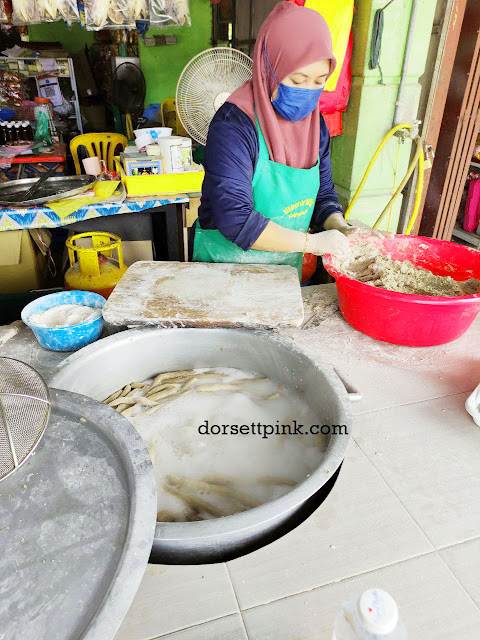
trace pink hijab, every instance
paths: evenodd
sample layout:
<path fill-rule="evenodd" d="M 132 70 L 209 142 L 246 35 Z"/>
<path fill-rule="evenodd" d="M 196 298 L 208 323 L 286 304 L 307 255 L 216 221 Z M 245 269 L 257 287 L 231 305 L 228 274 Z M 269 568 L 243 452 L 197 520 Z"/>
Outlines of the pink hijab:
<path fill-rule="evenodd" d="M 295 168 L 310 168 L 316 164 L 319 152 L 320 124 L 320 113 L 318 104 L 312 113 L 302 120 L 295 122 L 286 121 L 275 111 L 271 102 L 271 96 L 277 85 L 269 70 L 266 74 L 263 52 L 264 45 L 276 77 L 279 82 L 298 69 L 323 59 L 330 59 L 330 74 L 334 71 L 336 63 L 332 50 L 332 42 L 329 29 L 324 19 L 317 11 L 284 1 L 277 5 L 269 15 L 259 31 L 254 50 L 252 79 L 233 92 L 227 101 L 236 105 L 255 122 L 255 110 L 268 148 L 271 160 Z"/>

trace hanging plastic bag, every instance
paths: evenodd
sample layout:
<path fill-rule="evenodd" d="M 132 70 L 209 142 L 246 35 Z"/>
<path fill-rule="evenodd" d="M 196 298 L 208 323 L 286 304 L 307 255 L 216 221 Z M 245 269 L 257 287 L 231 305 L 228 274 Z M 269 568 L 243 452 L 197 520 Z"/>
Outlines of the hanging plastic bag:
<path fill-rule="evenodd" d="M 10 23 L 11 21 L 12 13 L 11 0 L 0 0 L 0 23 L 3 24 Z"/>
<path fill-rule="evenodd" d="M 13 0 L 12 5 L 13 10 L 12 23 L 19 26 L 27 24 L 41 23 L 38 2 L 35 0 Z"/>
<path fill-rule="evenodd" d="M 134 0 L 83 0 L 83 8 L 85 16 L 85 23 L 88 30 L 99 30 L 107 28 L 123 28 L 135 28 L 135 21 L 131 16 Z"/>
<path fill-rule="evenodd" d="M 189 0 L 149 0 L 150 21 L 153 26 L 158 27 L 181 26 L 187 25 L 191 27 L 191 22 Z"/>
<path fill-rule="evenodd" d="M 335 90 L 339 78 L 347 48 L 353 18 L 354 6 L 354 0 L 306 0 L 305 7 L 313 9 L 317 11 L 323 16 L 329 27 L 331 33 L 333 46 L 333 52 L 337 62 L 336 68 L 333 74 L 329 77 L 325 86 L 325 91 L 331 91 Z"/>
<path fill-rule="evenodd" d="M 147 20 L 149 16 L 148 0 L 128 0 L 128 4 L 127 13 L 128 17 L 133 21 L 140 21 Z"/>
<path fill-rule="evenodd" d="M 37 0 L 40 18 L 42 22 L 50 22 L 60 20 L 64 20 L 69 23 L 75 22 L 79 22 L 79 14 L 76 0 Z"/>

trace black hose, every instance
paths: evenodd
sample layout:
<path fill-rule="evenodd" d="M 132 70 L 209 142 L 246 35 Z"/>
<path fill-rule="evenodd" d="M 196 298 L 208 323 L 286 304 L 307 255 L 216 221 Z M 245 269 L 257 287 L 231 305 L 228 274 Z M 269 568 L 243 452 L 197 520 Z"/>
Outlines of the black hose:
<path fill-rule="evenodd" d="M 380 63 L 381 47 L 381 42 L 383 34 L 384 22 L 384 17 L 383 13 L 385 10 L 394 0 L 390 0 L 383 8 L 376 11 L 373 24 L 371 44 L 371 52 L 369 64 L 369 69 L 374 69 L 379 68 L 380 76 L 379 84 L 385 84 L 383 80 L 383 75 Z"/>

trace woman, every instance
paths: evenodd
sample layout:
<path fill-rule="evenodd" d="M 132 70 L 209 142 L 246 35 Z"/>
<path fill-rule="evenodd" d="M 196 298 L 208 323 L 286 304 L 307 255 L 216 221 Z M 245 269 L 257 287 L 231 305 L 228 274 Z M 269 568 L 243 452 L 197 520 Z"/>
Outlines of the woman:
<path fill-rule="evenodd" d="M 295 266 L 301 275 L 303 253 L 339 255 L 349 247 L 346 235 L 355 229 L 346 223 L 332 182 L 328 130 L 319 110 L 318 101 L 326 81 L 336 67 L 328 25 L 318 12 L 283 1 L 274 8 L 260 30 L 255 46 L 252 78 L 234 92 L 217 112 L 210 125 L 205 152 L 205 179 L 203 185 L 202 201 L 195 229 L 193 260 L 209 262 L 259 263 L 289 264 Z"/>

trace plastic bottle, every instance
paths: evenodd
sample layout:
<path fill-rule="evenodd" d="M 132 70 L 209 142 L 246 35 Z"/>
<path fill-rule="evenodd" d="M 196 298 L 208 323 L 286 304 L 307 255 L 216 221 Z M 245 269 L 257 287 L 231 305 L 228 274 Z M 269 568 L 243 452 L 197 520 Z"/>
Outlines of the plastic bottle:
<path fill-rule="evenodd" d="M 408 640 L 407 632 L 399 614 L 396 602 L 387 592 L 380 589 L 375 588 L 368 590 L 344 603 L 336 619 L 332 640 Z"/>
<path fill-rule="evenodd" d="M 23 136 L 22 125 L 21 121 L 15 121 L 14 125 L 15 135 L 16 141 L 21 142 L 23 141 Z"/>
<path fill-rule="evenodd" d="M 26 139 L 31 142 L 34 140 L 34 135 L 32 127 L 30 121 L 25 121 L 24 120 L 23 125 L 26 129 Z"/>
<path fill-rule="evenodd" d="M 13 144 L 15 143 L 13 126 L 13 122 L 8 122 L 6 130 L 6 134 L 7 144 Z"/>
<path fill-rule="evenodd" d="M 30 133 L 28 129 L 29 125 L 29 121 L 23 121 L 21 124 L 21 132 L 22 140 L 26 142 L 32 142 L 33 140 L 33 136 L 30 127 Z"/>

